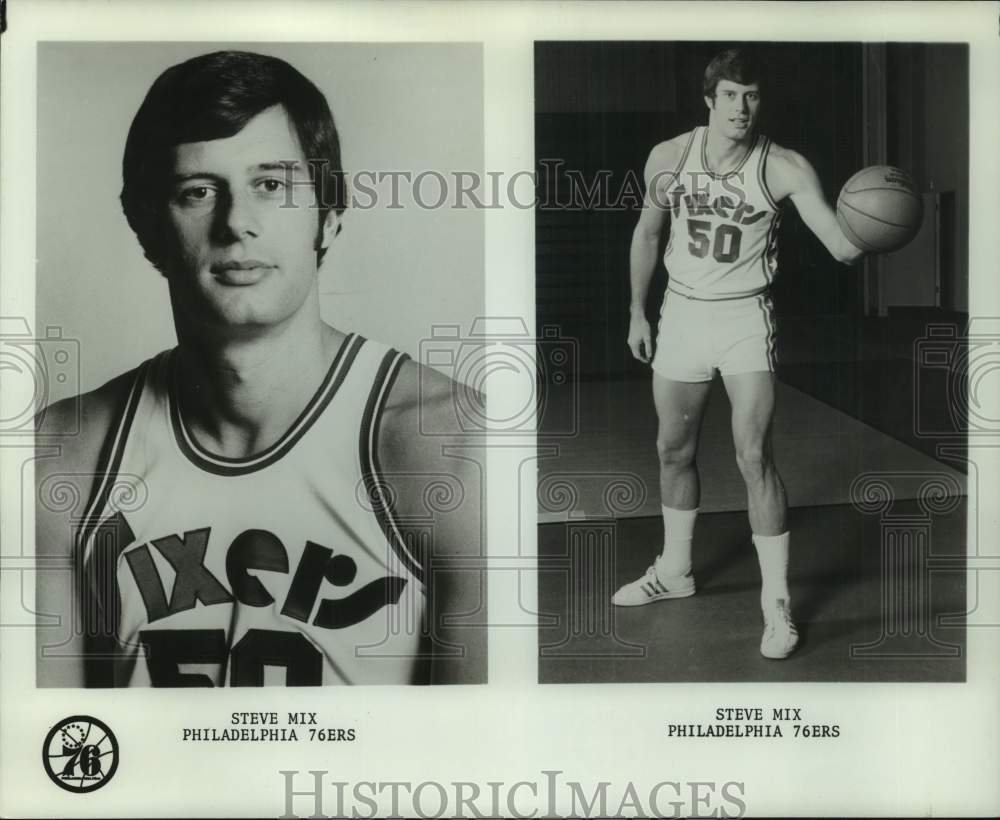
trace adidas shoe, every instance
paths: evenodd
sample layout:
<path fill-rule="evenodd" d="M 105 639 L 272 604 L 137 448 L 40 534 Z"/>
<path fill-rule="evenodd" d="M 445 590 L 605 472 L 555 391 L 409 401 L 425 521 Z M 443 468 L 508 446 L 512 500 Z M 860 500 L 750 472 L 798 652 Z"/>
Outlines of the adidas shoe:
<path fill-rule="evenodd" d="M 612 603 L 619 606 L 638 606 L 661 600 L 689 597 L 695 593 L 695 586 L 693 578 L 690 574 L 679 576 L 668 577 L 665 582 L 659 578 L 656 568 L 661 558 L 657 558 L 653 566 L 650 566 L 642 577 L 621 587 L 613 596 Z"/>
<path fill-rule="evenodd" d="M 769 606 L 763 609 L 764 625 L 764 630 L 760 647 L 760 652 L 765 658 L 774 659 L 784 659 L 792 653 L 798 644 L 798 633 L 795 625 L 791 619 L 788 603 L 785 599 L 778 599 Z"/>

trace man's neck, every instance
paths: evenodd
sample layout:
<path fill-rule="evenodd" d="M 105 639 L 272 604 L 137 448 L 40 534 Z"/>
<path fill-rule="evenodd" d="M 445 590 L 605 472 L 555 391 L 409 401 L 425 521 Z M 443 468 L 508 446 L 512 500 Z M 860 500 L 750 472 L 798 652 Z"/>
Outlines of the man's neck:
<path fill-rule="evenodd" d="M 208 342 L 191 334 L 181 334 L 178 348 L 181 377 L 178 382 L 180 404 L 186 421 L 199 443 L 207 449 L 224 457 L 245 457 L 262 451 L 278 441 L 314 396 L 344 338 L 342 334 L 320 321 L 273 329 L 259 336 Z"/>
<path fill-rule="evenodd" d="M 744 138 L 737 140 L 731 139 L 709 125 L 707 129 L 707 135 L 705 149 L 709 170 L 718 175 L 727 174 L 736 168 L 751 149 L 757 137 L 756 130 L 748 133 Z"/>

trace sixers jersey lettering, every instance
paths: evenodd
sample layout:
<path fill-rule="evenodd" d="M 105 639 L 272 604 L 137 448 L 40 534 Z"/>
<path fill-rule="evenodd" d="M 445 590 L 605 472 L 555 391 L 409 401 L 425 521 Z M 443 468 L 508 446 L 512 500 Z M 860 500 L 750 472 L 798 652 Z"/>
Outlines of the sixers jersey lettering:
<path fill-rule="evenodd" d="M 343 343 L 320 388 L 284 437 L 266 450 L 248 458 L 223 458 L 202 449 L 188 428 L 177 400 L 174 351 L 162 353 L 142 366 L 102 455 L 102 464 L 77 542 L 85 572 L 85 618 L 94 631 L 110 637 L 114 686 L 306 685 L 414 682 L 425 603 L 423 569 L 393 520 L 389 493 L 379 474 L 377 446 L 381 409 L 406 356 L 352 334 Z"/>
<path fill-rule="evenodd" d="M 738 298 L 756 295 L 767 289 L 777 272 L 776 238 L 780 213 L 767 188 L 764 175 L 770 141 L 759 134 L 740 164 L 731 172 L 720 176 L 709 171 L 706 159 L 707 127 L 698 127 L 691 132 L 680 162 L 660 196 L 671 212 L 670 238 L 664 256 L 664 263 L 669 275 L 669 289 L 688 297 L 708 300 Z"/>

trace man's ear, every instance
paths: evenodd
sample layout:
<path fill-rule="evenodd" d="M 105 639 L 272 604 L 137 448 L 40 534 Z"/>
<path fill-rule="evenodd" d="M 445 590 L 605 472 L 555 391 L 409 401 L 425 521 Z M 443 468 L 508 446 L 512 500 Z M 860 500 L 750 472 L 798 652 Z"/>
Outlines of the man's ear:
<path fill-rule="evenodd" d="M 321 227 L 318 246 L 317 250 L 322 249 L 328 249 L 340 230 L 340 219 L 335 210 L 331 208 L 327 213 Z"/>
<path fill-rule="evenodd" d="M 715 103 L 714 97 L 706 96 L 704 98 L 705 103 L 709 110 L 714 110 L 714 101 Z"/>

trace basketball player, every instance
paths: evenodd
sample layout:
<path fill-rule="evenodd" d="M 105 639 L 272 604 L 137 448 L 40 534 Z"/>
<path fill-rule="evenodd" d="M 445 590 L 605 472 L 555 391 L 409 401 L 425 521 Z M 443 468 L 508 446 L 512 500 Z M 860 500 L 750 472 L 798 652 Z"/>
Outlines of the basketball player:
<path fill-rule="evenodd" d="M 480 573 L 451 571 L 441 563 L 480 555 L 479 486 L 470 462 L 442 457 L 442 438 L 421 435 L 421 423 L 458 431 L 450 380 L 373 341 L 330 327 L 321 320 L 316 271 L 339 231 L 345 201 L 338 135 L 326 99 L 312 83 L 281 59 L 243 52 L 216 52 L 171 67 L 154 82 L 132 123 L 123 158 L 122 208 L 148 259 L 167 280 L 178 345 L 80 398 L 82 433 L 67 439 L 77 404 L 60 402 L 40 414 L 38 442 L 59 449 L 58 459 L 39 459 L 38 554 L 75 561 L 80 572 L 39 572 L 38 611 L 83 620 L 67 644 L 52 647 L 40 628 L 39 682 L 43 685 L 186 686 L 481 682 L 485 675 L 483 628 L 448 626 L 444 617 L 483 608 Z M 443 476 L 462 485 L 463 502 L 427 525 L 426 484 Z M 71 480 L 85 507 L 64 512 L 47 503 L 46 480 Z"/>
<path fill-rule="evenodd" d="M 701 489 L 695 460 L 699 429 L 715 370 L 720 372 L 732 406 L 732 428 L 738 466 L 747 488 L 750 523 L 763 580 L 760 600 L 765 624 L 760 651 L 766 658 L 786 658 L 799 641 L 791 613 L 787 577 L 789 551 L 785 491 L 772 458 L 771 429 L 775 398 L 775 323 L 769 288 L 777 272 L 776 241 L 780 203 L 790 199 L 804 222 L 838 261 L 849 265 L 863 255 L 842 233 L 811 165 L 797 153 L 774 144 L 758 131 L 762 92 L 758 67 L 744 50 L 729 50 L 716 55 L 705 71 L 703 89 L 709 124 L 654 146 L 645 165 L 646 197 L 630 249 L 631 315 L 628 344 L 635 358 L 652 365 L 654 402 L 657 412 L 662 513 L 665 527 L 664 549 L 644 575 L 615 592 L 613 603 L 630 606 L 693 595 L 696 587 L 691 573 L 692 538 Z M 668 220 L 670 232 L 664 260 L 670 278 L 662 309 L 655 355 L 645 305 L 662 231 Z"/>

